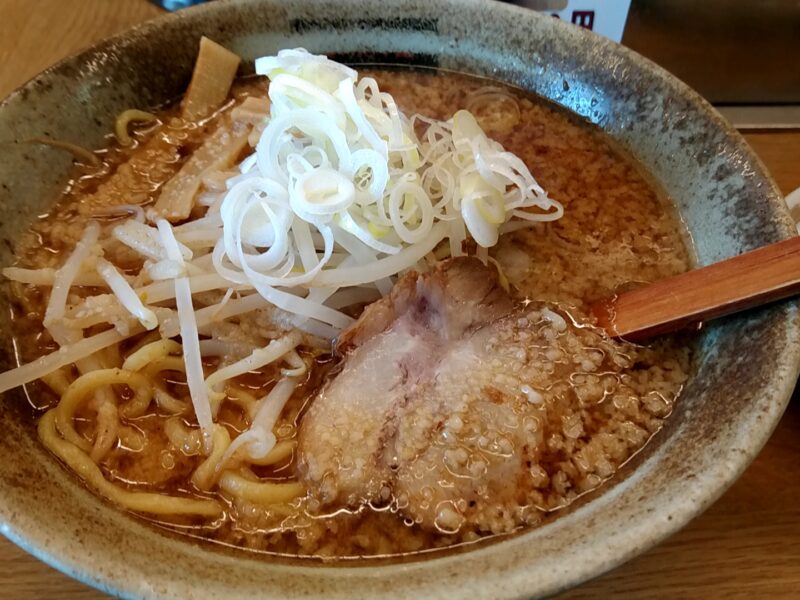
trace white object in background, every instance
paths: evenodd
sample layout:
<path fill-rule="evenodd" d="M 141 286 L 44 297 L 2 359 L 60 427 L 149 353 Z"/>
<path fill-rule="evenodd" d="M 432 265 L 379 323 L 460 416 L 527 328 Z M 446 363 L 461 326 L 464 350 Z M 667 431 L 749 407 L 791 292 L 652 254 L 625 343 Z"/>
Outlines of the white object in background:
<path fill-rule="evenodd" d="M 548 14 L 600 34 L 617 42 L 621 41 L 631 1 L 627 0 L 508 0 L 512 3 Z"/>
<path fill-rule="evenodd" d="M 800 187 L 786 196 L 785 200 L 791 214 L 797 225 L 798 233 L 800 233 Z"/>

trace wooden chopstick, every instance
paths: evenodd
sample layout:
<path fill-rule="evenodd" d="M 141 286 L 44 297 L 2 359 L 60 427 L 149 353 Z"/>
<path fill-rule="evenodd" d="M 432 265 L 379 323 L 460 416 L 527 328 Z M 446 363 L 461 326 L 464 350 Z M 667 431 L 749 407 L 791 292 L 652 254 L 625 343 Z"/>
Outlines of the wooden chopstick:
<path fill-rule="evenodd" d="M 707 266 L 637 288 L 593 305 L 592 311 L 598 320 L 598 325 L 606 330 L 610 335 L 634 341 L 679 330 L 691 325 L 778 300 L 800 293 L 800 237 L 795 237 Z"/>

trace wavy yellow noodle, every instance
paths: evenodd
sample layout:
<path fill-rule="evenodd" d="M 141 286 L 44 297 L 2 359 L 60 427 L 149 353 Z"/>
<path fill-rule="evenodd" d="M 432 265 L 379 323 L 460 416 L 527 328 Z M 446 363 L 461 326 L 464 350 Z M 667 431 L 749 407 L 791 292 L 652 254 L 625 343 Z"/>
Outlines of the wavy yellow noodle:
<path fill-rule="evenodd" d="M 133 122 L 139 122 L 152 123 L 158 120 L 157 116 L 151 113 L 136 109 L 128 109 L 118 115 L 115 122 L 115 134 L 119 143 L 124 146 L 130 146 L 133 141 L 129 133 L 129 125 Z"/>
<path fill-rule="evenodd" d="M 148 376 L 151 377 L 160 372 L 165 370 L 185 373 L 185 363 L 183 357 L 171 356 L 164 356 L 149 363 L 142 371 Z"/>
<path fill-rule="evenodd" d="M 292 457 L 294 450 L 297 446 L 297 442 L 293 440 L 279 441 L 275 446 L 267 455 L 260 459 L 252 459 L 248 458 L 247 463 L 260 466 L 268 466 L 281 463 Z"/>
<path fill-rule="evenodd" d="M 151 363 L 166 357 L 171 354 L 176 354 L 181 352 L 181 346 L 177 342 L 167 339 L 159 339 L 143 345 L 127 356 L 122 366 L 123 369 L 131 371 L 140 371 Z"/>
<path fill-rule="evenodd" d="M 114 402 L 104 402 L 98 407 L 97 416 L 96 435 L 90 456 L 94 462 L 99 463 L 108 453 L 112 448 L 118 439 L 119 423 L 118 408 Z"/>
<path fill-rule="evenodd" d="M 213 448 L 207 459 L 196 469 L 192 475 L 192 481 L 198 489 L 204 490 L 208 490 L 212 488 L 217 478 L 217 466 L 231 442 L 230 436 L 226 428 L 220 424 L 215 424 L 212 435 Z"/>
<path fill-rule="evenodd" d="M 172 417 L 165 420 L 163 425 L 164 431 L 171 445 L 186 455 L 195 455 L 200 453 L 202 449 L 202 432 L 196 428 L 189 428 L 180 417 Z"/>
<path fill-rule="evenodd" d="M 41 380 L 57 394 L 61 397 L 66 391 L 71 383 L 71 381 L 64 368 L 56 370 L 41 377 Z"/>
<path fill-rule="evenodd" d="M 118 431 L 118 438 L 121 445 L 125 448 L 133 452 L 139 452 L 143 450 L 145 445 L 145 434 L 140 430 L 138 428 L 127 425 L 120 424 Z"/>
<path fill-rule="evenodd" d="M 222 507 L 215 500 L 184 498 L 155 493 L 129 491 L 118 487 L 105 479 L 100 469 L 84 451 L 67 441 L 60 438 L 55 426 L 56 415 L 54 409 L 46 413 L 40 420 L 38 426 L 39 437 L 44 445 L 57 456 L 92 488 L 102 495 L 132 511 L 163 515 L 171 515 L 188 514 L 209 517 L 216 517 L 222 515 Z"/>
<path fill-rule="evenodd" d="M 156 330 L 147 332 L 138 337 L 133 345 L 129 350 L 126 359 L 145 346 L 153 342 L 161 340 L 162 338 L 160 331 Z"/>
<path fill-rule="evenodd" d="M 154 397 L 156 402 L 161 409 L 167 413 L 175 415 L 184 414 L 190 412 L 191 406 L 190 402 L 176 398 L 172 395 L 159 383 L 160 379 L 157 375 L 163 371 L 173 371 L 180 372 L 185 374 L 185 363 L 182 357 L 164 355 L 154 359 L 142 368 L 142 372 L 146 375 L 151 382 L 154 388 Z M 174 348 L 176 345 L 179 350 L 181 346 L 175 342 L 170 342 L 175 345 L 165 345 L 165 349 Z M 160 350 L 155 349 L 156 353 Z"/>
<path fill-rule="evenodd" d="M 228 385 L 226 391 L 228 400 L 241 408 L 244 412 L 249 420 L 250 422 L 254 418 L 259 406 L 258 402 L 258 398 L 246 391 L 238 387 Z"/>
<path fill-rule="evenodd" d="M 172 415 L 181 415 L 191 413 L 191 403 L 187 400 L 185 401 L 175 397 L 168 392 L 156 383 L 154 386 L 154 399 L 159 408 L 165 413 Z"/>
<path fill-rule="evenodd" d="M 123 416 L 128 417 L 139 416 L 145 412 L 150 403 L 153 394 L 152 387 L 148 379 L 141 374 L 119 369 L 100 369 L 81 376 L 73 382 L 62 396 L 61 401 L 55 409 L 56 426 L 65 439 L 85 452 L 89 452 L 91 447 L 88 441 L 75 430 L 73 423 L 74 416 L 81 403 L 87 400 L 91 395 L 104 386 L 111 385 L 128 385 L 134 392 L 134 398 L 120 410 Z"/>
<path fill-rule="evenodd" d="M 285 482 L 280 483 L 251 481 L 237 474 L 227 471 L 220 476 L 219 487 L 230 494 L 256 504 L 267 505 L 285 503 L 303 495 L 306 489 L 300 482 Z"/>

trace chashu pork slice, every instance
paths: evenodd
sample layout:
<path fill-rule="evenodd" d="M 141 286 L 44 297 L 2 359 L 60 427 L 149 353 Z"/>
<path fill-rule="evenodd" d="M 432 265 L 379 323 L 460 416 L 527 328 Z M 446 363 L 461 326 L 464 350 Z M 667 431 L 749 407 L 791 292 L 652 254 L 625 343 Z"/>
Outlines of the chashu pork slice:
<path fill-rule="evenodd" d="M 585 334 L 547 306 L 516 306 L 498 283 L 496 272 L 475 259 L 461 258 L 441 262 L 429 273 L 402 277 L 389 296 L 369 306 L 355 324 L 342 333 L 337 346 L 346 354 L 339 372 L 317 393 L 301 423 L 299 435 L 298 475 L 325 510 L 355 509 L 367 502 L 377 506 L 391 504 L 405 517 L 432 531 L 455 532 L 463 528 L 500 533 L 539 517 L 536 488 L 547 485 L 547 476 L 538 464 L 547 448 L 547 395 L 555 382 L 578 370 L 570 357 L 570 346 L 586 343 Z"/>
<path fill-rule="evenodd" d="M 347 354 L 340 371 L 317 395 L 303 419 L 300 435 L 300 472 L 323 504 L 356 507 L 364 503 L 389 499 L 394 467 L 392 455 L 394 444 L 408 402 L 428 385 L 435 375 L 437 365 L 452 343 L 460 340 L 467 330 L 481 326 L 485 318 L 499 318 L 513 309 L 510 299 L 479 261 L 465 260 L 448 263 L 422 278 L 411 272 L 398 282 L 390 295 L 368 306 L 357 322 L 340 335 L 336 349 Z"/>

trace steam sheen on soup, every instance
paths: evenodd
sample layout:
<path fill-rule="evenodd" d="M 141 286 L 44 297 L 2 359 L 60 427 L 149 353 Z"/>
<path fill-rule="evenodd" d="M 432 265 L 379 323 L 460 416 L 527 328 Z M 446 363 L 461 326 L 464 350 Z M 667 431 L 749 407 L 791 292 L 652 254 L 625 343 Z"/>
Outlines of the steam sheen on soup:
<path fill-rule="evenodd" d="M 19 243 L 17 266 L 7 270 L 18 344 L 29 366 L 4 374 L 3 389 L 26 383 L 43 443 L 102 497 L 166 528 L 247 549 L 291 555 L 339 557 L 400 555 L 484 540 L 536 525 L 601 485 L 660 431 L 690 373 L 691 351 L 686 339 L 669 337 L 642 346 L 610 339 L 592 325 L 587 306 L 626 287 L 680 273 L 691 265 L 681 226 L 667 198 L 630 157 L 593 126 L 538 97 L 493 81 L 436 70 L 369 68 L 358 72 L 296 50 L 261 60 L 260 76 L 231 83 L 239 59 L 205 40 L 212 86 L 195 78 L 183 103 L 150 113 L 125 113 L 97 165 L 81 165 L 52 211 L 35 222 Z"/>

